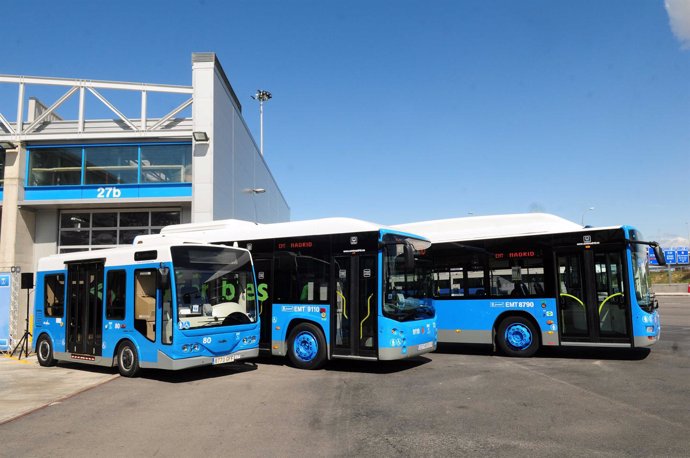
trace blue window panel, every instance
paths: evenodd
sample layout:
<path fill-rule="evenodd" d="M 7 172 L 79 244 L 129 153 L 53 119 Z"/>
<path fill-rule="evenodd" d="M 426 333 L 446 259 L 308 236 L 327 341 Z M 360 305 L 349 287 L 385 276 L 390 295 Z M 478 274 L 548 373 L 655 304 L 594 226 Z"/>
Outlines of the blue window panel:
<path fill-rule="evenodd" d="M 26 164 L 27 175 L 25 186 L 32 187 L 74 186 L 78 184 L 84 185 L 119 186 L 126 184 L 154 184 L 189 183 L 191 179 L 192 145 L 188 142 L 156 143 L 141 144 L 135 143 L 74 145 L 48 145 L 27 147 Z M 73 157 L 61 157 L 70 152 L 74 156 L 78 149 L 81 157 L 79 162 Z M 40 154 L 47 149 L 54 149 L 56 154 Z M 63 164 L 66 159 L 71 159 L 71 163 Z"/>

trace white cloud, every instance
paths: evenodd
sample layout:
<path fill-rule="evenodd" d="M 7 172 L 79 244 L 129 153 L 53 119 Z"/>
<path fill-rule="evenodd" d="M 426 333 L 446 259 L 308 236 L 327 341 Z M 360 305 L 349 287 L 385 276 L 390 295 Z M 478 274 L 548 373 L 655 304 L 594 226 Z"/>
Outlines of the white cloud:
<path fill-rule="evenodd" d="M 690 0 L 665 0 L 665 7 L 669 16 L 671 29 L 674 34 L 681 44 L 681 49 L 690 49 Z"/>

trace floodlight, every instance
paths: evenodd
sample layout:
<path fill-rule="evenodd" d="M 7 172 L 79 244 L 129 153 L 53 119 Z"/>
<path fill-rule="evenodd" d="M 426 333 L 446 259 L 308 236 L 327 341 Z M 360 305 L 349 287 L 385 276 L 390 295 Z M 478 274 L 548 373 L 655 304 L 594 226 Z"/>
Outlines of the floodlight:
<path fill-rule="evenodd" d="M 209 140 L 208 134 L 204 131 L 197 131 L 193 132 L 193 137 L 196 142 L 208 142 Z"/>

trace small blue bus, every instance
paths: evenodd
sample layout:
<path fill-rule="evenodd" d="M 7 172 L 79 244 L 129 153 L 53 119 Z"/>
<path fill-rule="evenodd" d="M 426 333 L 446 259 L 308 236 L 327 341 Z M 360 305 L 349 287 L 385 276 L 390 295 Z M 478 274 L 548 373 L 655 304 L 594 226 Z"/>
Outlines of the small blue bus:
<path fill-rule="evenodd" d="M 101 366 L 117 366 L 121 376 L 134 377 L 143 367 L 175 370 L 204 365 L 221 364 L 258 356 L 260 324 L 257 308 L 256 287 L 251 254 L 243 249 L 194 243 L 166 244 L 143 247 L 126 246 L 109 249 L 49 256 L 39 260 L 35 293 L 33 334 L 38 361 L 42 366 L 51 366 L 60 361 L 72 361 Z"/>
<path fill-rule="evenodd" d="M 416 268 L 416 258 L 431 244 L 424 238 L 364 221 L 346 218 L 328 218 L 315 220 L 268 224 L 258 224 L 236 220 L 227 220 L 164 227 L 159 235 L 138 236 L 135 241 L 136 246 L 144 246 L 151 241 L 180 238 L 243 247 L 251 251 L 257 272 L 258 294 L 262 327 L 260 348 L 271 355 L 287 356 L 295 367 L 315 370 L 331 359 L 392 360 L 408 358 L 435 350 L 437 343 L 435 314 L 430 298 L 421 297 L 430 280 L 429 273 Z"/>
<path fill-rule="evenodd" d="M 430 292 L 437 315 L 440 342 L 453 343 L 494 344 L 509 356 L 531 356 L 542 346 L 583 346 L 638 348 L 652 346 L 660 337 L 658 305 L 651 291 L 648 273 L 648 246 L 653 247 L 659 262 L 664 262 L 658 243 L 645 241 L 637 230 L 629 226 L 598 228 L 584 227 L 558 217 L 546 214 L 521 214 L 470 217 L 405 224 L 393 227 L 423 234 L 434 243 L 425 255 L 426 267 L 432 272 L 433 284 Z"/>

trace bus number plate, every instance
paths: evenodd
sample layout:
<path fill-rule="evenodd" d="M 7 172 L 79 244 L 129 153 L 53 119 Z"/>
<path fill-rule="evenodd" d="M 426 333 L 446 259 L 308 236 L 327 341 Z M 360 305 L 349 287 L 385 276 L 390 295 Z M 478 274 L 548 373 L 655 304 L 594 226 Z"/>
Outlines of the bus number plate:
<path fill-rule="evenodd" d="M 219 364 L 230 363 L 235 361 L 236 357 L 236 355 L 225 355 L 227 356 L 214 357 L 213 360 L 213 365 Z"/>
<path fill-rule="evenodd" d="M 433 342 L 429 342 L 425 343 L 418 345 L 418 350 L 422 350 L 432 348 L 433 346 Z"/>

